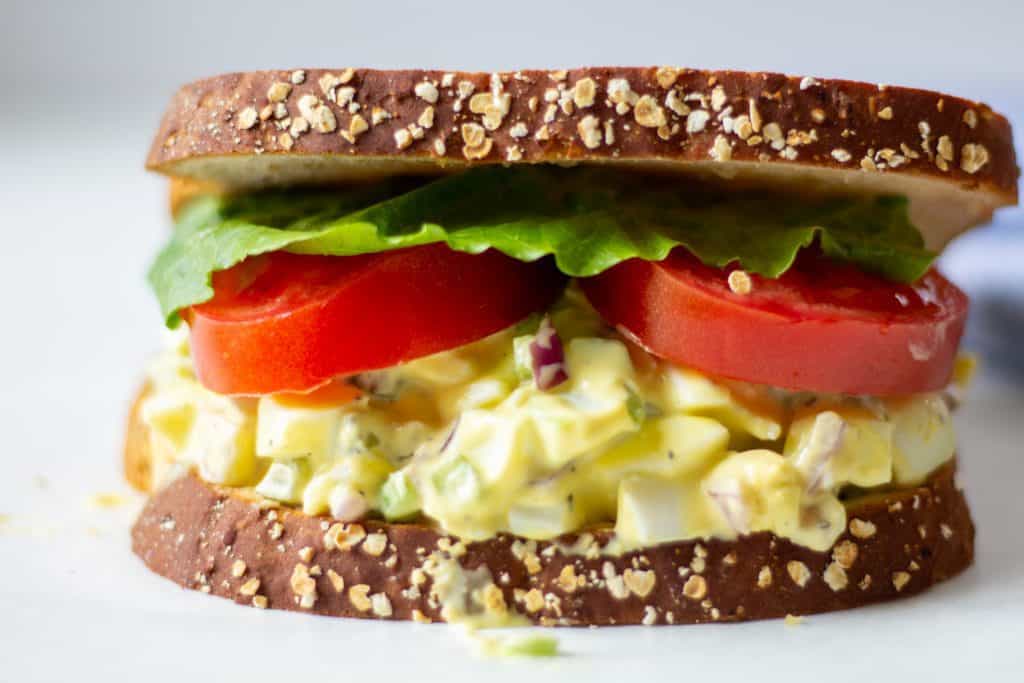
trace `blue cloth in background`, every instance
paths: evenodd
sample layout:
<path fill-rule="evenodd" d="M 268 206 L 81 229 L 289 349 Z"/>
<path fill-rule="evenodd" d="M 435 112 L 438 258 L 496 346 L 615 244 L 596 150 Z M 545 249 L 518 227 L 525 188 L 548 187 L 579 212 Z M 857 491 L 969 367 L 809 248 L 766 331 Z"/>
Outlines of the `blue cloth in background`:
<path fill-rule="evenodd" d="M 1024 387 L 1024 209 L 1014 208 L 998 212 L 992 226 L 979 228 L 955 240 L 941 258 L 939 267 L 971 297 L 971 308 L 963 348 L 977 353 L 982 357 L 985 373 Z"/>

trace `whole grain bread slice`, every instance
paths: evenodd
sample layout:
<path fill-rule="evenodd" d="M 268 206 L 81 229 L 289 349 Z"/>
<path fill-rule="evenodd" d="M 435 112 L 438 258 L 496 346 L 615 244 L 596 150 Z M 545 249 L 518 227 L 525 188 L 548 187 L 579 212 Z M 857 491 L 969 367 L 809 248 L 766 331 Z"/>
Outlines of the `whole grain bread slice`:
<path fill-rule="evenodd" d="M 613 536 L 610 528 L 596 528 L 549 542 L 535 542 L 504 535 L 467 545 L 425 524 L 390 524 L 373 520 L 348 524 L 270 505 L 239 490 L 212 486 L 189 472 L 153 494 L 132 530 L 132 548 L 150 569 L 182 586 L 252 605 L 334 616 L 437 621 L 445 618 L 434 591 L 437 563 L 453 562 L 479 578 L 482 566 L 488 581 L 477 588 L 484 611 L 511 612 L 543 625 L 679 624 L 768 618 L 840 610 L 915 594 L 964 570 L 973 560 L 974 529 L 963 494 L 955 484 L 953 463 L 941 468 L 919 487 L 866 497 L 848 505 L 848 527 L 829 552 L 816 552 L 765 532 L 750 534 L 735 541 L 697 540 L 666 544 L 620 555 L 602 555 L 601 550 Z M 125 447 L 125 471 L 133 484 L 148 488 L 149 435 L 133 409 Z"/>
<path fill-rule="evenodd" d="M 389 175 L 445 173 L 480 164 L 553 163 L 598 163 L 714 181 L 737 187 L 777 188 L 787 192 L 839 194 L 901 194 L 910 197 L 912 217 L 931 248 L 938 249 L 963 230 L 989 219 L 996 208 L 1016 203 L 1018 170 L 1008 121 L 985 105 L 936 92 L 839 80 L 792 77 L 774 73 L 700 70 L 670 67 L 588 67 L 570 70 L 481 73 L 428 70 L 314 69 L 224 74 L 185 85 L 174 96 L 150 150 L 147 167 L 167 175 L 209 182 L 228 190 L 249 190 L 278 185 L 321 184 L 367 180 Z"/>

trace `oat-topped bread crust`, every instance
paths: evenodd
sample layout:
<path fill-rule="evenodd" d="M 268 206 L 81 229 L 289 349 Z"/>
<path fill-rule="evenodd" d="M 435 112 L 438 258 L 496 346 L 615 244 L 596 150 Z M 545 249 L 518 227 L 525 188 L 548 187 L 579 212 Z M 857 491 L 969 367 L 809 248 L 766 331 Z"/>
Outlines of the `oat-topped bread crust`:
<path fill-rule="evenodd" d="M 974 531 L 964 496 L 955 483 L 952 463 L 937 471 L 921 487 L 880 495 L 848 507 L 848 527 L 829 552 L 815 552 L 768 533 L 756 533 L 734 541 L 691 541 L 666 544 L 622 555 L 601 556 L 598 552 L 612 534 L 607 528 L 559 539 L 582 553 L 562 551 L 556 543 L 528 541 L 505 535 L 467 545 L 428 526 L 370 521 L 346 524 L 284 508 L 269 507 L 232 490 L 209 485 L 190 472 L 154 494 L 133 528 L 133 550 L 155 572 L 183 586 L 259 607 L 306 611 L 320 615 L 441 621 L 441 605 L 431 597 L 433 561 L 455 561 L 468 570 L 486 566 L 494 580 L 480 591 L 490 611 L 511 610 L 543 625 L 669 624 L 756 619 L 839 610 L 915 594 L 962 571 L 972 563 Z M 139 463 L 148 459 L 145 427 L 129 430 L 125 464 L 134 484 L 149 484 L 134 477 Z"/>
<path fill-rule="evenodd" d="M 911 198 L 913 216 L 934 249 L 964 229 L 989 219 L 995 207 L 1016 203 L 1018 170 L 1008 121 L 985 105 L 934 92 L 848 81 L 792 77 L 773 73 L 696 70 L 670 67 L 589 67 L 569 70 L 478 73 L 421 70 L 315 69 L 227 74 L 190 83 L 176 92 L 148 156 L 148 168 L 170 175 L 212 181 L 230 189 L 357 180 L 403 173 L 435 173 L 476 164 L 602 162 L 725 180 L 732 183 L 806 191 L 905 194 Z"/>

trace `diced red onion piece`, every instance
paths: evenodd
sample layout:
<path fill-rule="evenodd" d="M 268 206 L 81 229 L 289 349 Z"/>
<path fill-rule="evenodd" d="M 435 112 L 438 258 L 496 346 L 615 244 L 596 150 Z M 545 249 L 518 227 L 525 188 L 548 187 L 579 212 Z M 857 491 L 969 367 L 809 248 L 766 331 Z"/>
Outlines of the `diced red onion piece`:
<path fill-rule="evenodd" d="M 369 510 L 368 504 L 365 498 L 356 491 L 345 491 L 339 495 L 334 496 L 334 500 L 331 501 L 331 514 L 337 521 L 348 522 L 355 521 L 363 518 Z"/>
<path fill-rule="evenodd" d="M 461 415 L 458 415 L 455 419 L 449 431 L 440 447 L 438 452 L 439 454 L 444 453 L 451 443 L 460 423 Z"/>
<path fill-rule="evenodd" d="M 534 339 L 529 346 L 531 357 L 533 378 L 538 389 L 545 391 L 553 388 L 568 380 L 563 347 L 561 340 L 549 317 L 545 316 L 542 320 Z"/>

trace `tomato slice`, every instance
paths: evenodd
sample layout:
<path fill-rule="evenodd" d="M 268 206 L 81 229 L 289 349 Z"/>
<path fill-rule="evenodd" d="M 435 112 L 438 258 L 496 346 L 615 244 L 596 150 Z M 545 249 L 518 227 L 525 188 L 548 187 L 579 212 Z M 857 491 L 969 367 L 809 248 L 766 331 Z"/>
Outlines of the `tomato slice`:
<path fill-rule="evenodd" d="M 905 394 L 941 389 L 949 383 L 968 308 L 968 297 L 933 268 L 913 286 L 894 283 L 831 260 L 812 250 L 802 252 L 793 268 L 776 280 L 752 275 L 749 294 L 734 293 L 727 279 L 736 266 L 719 269 L 706 266 L 684 249 L 676 249 L 662 263 L 631 259 L 581 283 L 584 291 L 601 316 L 657 356 L 718 376 L 790 389 L 827 393 L 886 395 Z"/>
<path fill-rule="evenodd" d="M 184 316 L 190 325 L 192 352 L 199 380 L 208 388 L 222 394 L 253 395 L 287 391 L 308 391 L 338 376 L 382 368 L 463 345 L 492 334 L 551 304 L 560 295 L 566 280 L 549 260 L 525 263 L 491 250 L 478 255 L 453 251 L 444 245 L 428 245 L 382 253 L 347 257 L 315 256 L 275 253 L 254 257 L 213 276 L 214 298 L 185 312 Z"/>

